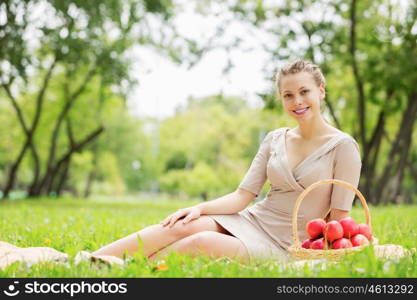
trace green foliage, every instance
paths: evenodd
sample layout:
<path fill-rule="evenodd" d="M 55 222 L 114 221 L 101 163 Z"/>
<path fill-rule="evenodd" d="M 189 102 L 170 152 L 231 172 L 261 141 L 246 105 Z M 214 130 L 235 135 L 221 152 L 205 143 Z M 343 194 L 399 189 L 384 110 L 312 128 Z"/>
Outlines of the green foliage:
<path fill-rule="evenodd" d="M 153 13 L 159 13 L 163 15 L 166 19 L 172 16 L 173 12 L 172 13 L 173 5 L 172 0 L 144 0 L 144 4 L 147 11 Z"/>
<path fill-rule="evenodd" d="M 159 179 L 161 186 L 161 190 L 172 193 L 178 193 L 176 194 L 184 193 L 189 196 L 194 197 L 203 197 L 206 201 L 208 197 L 212 197 L 217 194 L 218 196 L 218 189 L 223 185 L 216 173 L 216 171 L 210 166 L 203 162 L 199 162 L 190 170 L 185 169 L 179 170 L 172 170 L 161 176 Z"/>
<path fill-rule="evenodd" d="M 201 196 L 206 199 L 221 195 L 235 190 L 242 179 L 257 151 L 264 136 L 268 131 L 288 124 L 285 118 L 277 119 L 272 112 L 249 108 L 245 102 L 240 99 L 217 96 L 200 99 L 190 99 L 187 106 L 181 109 L 175 116 L 163 120 L 160 125 L 159 152 L 159 159 L 164 166 L 164 172 L 157 175 L 161 191 L 179 194 L 187 193 L 192 196 Z"/>

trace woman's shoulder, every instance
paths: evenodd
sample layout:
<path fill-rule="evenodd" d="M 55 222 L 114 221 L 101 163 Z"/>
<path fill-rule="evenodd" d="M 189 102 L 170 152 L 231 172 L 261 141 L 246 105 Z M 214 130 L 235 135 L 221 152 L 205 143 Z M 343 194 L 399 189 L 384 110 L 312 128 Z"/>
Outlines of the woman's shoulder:
<path fill-rule="evenodd" d="M 348 143 L 352 143 L 356 146 L 359 147 L 359 145 L 355 138 L 353 136 L 346 132 L 342 131 L 338 129 L 335 129 L 339 132 L 335 134 L 339 135 L 341 138 L 341 143 L 343 144 Z"/>
<path fill-rule="evenodd" d="M 334 148 L 338 154 L 337 156 L 343 157 L 347 155 L 353 155 L 358 160 L 360 160 L 360 148 L 359 144 L 353 136 L 348 133 L 341 131 L 339 132 L 341 138 L 337 140 L 334 146 L 336 146 Z"/>
<path fill-rule="evenodd" d="M 276 136 L 281 134 L 285 132 L 285 130 L 290 129 L 291 129 L 290 127 L 278 127 L 280 128 L 276 128 L 268 132 L 268 135 L 271 135 Z"/>
<path fill-rule="evenodd" d="M 279 127 L 281 128 L 276 128 L 269 131 L 267 133 L 265 137 L 264 141 L 268 142 L 272 142 L 276 141 L 276 140 L 285 130 L 286 129 L 290 127 Z"/>

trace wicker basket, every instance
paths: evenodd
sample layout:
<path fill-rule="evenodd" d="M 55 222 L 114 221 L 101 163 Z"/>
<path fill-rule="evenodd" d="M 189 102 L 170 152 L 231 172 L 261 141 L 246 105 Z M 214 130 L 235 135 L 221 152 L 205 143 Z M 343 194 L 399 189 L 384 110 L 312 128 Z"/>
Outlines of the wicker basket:
<path fill-rule="evenodd" d="M 293 257 L 298 260 L 327 258 L 334 260 L 339 260 L 343 255 L 362 250 L 365 246 L 359 246 L 350 248 L 321 250 L 315 249 L 306 249 L 301 247 L 301 243 L 298 236 L 297 219 L 298 211 L 302 201 L 310 191 L 323 184 L 338 184 L 353 190 L 359 198 L 365 211 L 366 224 L 372 229 L 371 224 L 371 219 L 368 207 L 364 197 L 361 192 L 348 182 L 335 179 L 324 179 L 326 180 L 321 180 L 311 185 L 300 194 L 296 201 L 292 215 L 292 230 L 293 244 L 286 250 L 293 255 Z M 377 244 L 377 240 L 374 236 L 371 243 L 375 245 Z"/>

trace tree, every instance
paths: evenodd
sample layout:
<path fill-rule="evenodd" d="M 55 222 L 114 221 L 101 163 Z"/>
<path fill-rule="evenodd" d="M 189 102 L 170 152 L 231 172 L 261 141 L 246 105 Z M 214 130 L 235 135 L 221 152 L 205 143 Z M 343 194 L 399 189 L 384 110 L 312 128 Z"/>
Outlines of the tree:
<path fill-rule="evenodd" d="M 103 132 L 105 124 L 100 123 L 88 131 L 80 139 L 81 133 L 74 134 L 71 112 L 77 102 L 81 101 L 86 92 L 93 85 L 99 83 L 98 94 L 104 89 L 109 88 L 120 94 L 125 94 L 134 81 L 128 71 L 129 61 L 124 54 L 137 39 L 143 43 L 152 43 L 151 37 L 138 32 L 148 13 L 159 15 L 164 19 L 169 18 L 172 10 L 171 1 L 118 1 L 114 0 L 100 1 L 15 1 L 11 0 L 2 3 L 0 8 L 7 18 L 7 22 L 1 25 L 0 32 L 0 62 L 3 67 L 0 71 L 1 85 L 15 112 L 25 137 L 16 159 L 11 165 L 4 189 L 4 196 L 7 197 L 15 182 L 19 168 L 28 150 L 30 150 L 34 166 L 33 180 L 28 191 L 31 196 L 49 193 L 63 184 L 74 153 L 80 152 Z M 45 102 L 50 101 L 51 82 L 60 77 L 61 82 L 56 87 L 62 92 L 55 108 L 57 112 L 50 125 L 51 131 L 48 154 L 45 161 L 41 159 L 35 141 L 41 119 L 45 114 Z M 26 114 L 21 102 L 27 97 L 31 99 L 25 103 L 34 106 L 34 112 Z M 36 20 L 36 13 L 48 16 Z M 43 173 L 41 165 L 44 161 L 45 166 Z M 66 129 L 62 135 L 64 124 Z"/>

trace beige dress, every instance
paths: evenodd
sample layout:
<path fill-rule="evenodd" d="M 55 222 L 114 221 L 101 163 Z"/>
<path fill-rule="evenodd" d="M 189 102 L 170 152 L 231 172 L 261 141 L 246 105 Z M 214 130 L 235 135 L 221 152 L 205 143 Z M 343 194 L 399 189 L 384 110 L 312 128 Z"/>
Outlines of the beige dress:
<path fill-rule="evenodd" d="M 332 178 L 346 181 L 357 187 L 359 181 L 361 166 L 361 159 L 359 147 L 354 138 L 344 132 L 340 132 L 314 151 L 292 170 L 290 170 L 286 150 L 286 141 L 285 136 L 290 127 L 283 127 L 269 132 L 264 139 L 244 178 L 238 187 L 251 192 L 258 196 L 262 189 L 266 180 L 269 179 L 270 188 L 265 198 L 258 202 L 235 214 L 221 214 L 209 215 L 242 242 L 247 248 L 251 261 L 273 258 L 284 260 L 291 258 L 286 250 L 292 243 L 291 219 L 293 207 L 298 196 L 310 185 L 320 180 Z M 320 217 L 324 218 L 331 207 L 343 210 L 350 210 L 355 196 L 354 192 L 340 185 L 326 184 L 317 187 L 306 196 L 300 206 L 298 217 L 298 232 L 301 242 L 308 237 L 304 227 L 309 220 Z"/>

